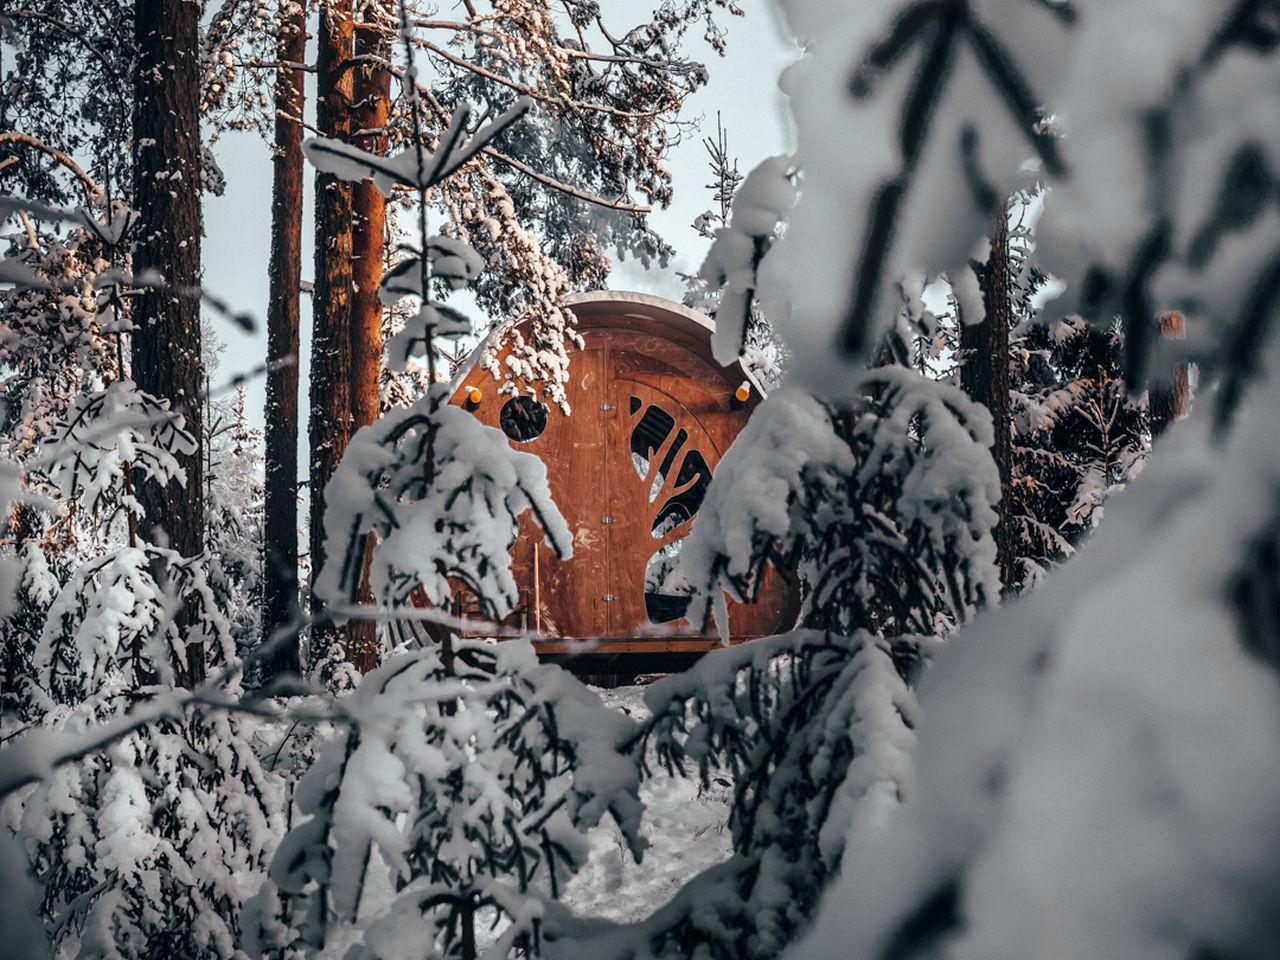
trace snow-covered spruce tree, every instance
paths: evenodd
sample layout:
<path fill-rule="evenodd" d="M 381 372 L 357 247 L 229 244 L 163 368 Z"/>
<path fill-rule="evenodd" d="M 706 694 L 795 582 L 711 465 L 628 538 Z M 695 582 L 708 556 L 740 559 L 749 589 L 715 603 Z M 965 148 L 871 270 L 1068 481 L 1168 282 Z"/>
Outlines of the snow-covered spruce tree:
<path fill-rule="evenodd" d="M 262 878 L 266 859 L 282 829 L 279 789 L 262 771 L 252 748 L 249 722 L 234 714 L 190 710 L 124 736 L 104 751 L 61 767 L 27 792 L 14 796 L 17 835 L 43 892 L 40 911 L 56 947 L 109 957 L 232 957 L 237 949 L 239 909 Z M 92 731 L 156 696 L 165 696 L 194 672 L 190 657 L 204 655 L 200 676 L 234 666 L 234 642 L 205 577 L 202 558 L 184 558 L 161 548 L 126 546 L 80 566 L 50 606 L 25 691 L 40 725 L 62 732 Z M 223 699 L 239 697 L 239 684 L 230 681 L 217 692 Z M 179 607 L 188 615 L 182 630 L 174 622 Z"/>
<path fill-rule="evenodd" d="M 426 395 L 401 414 L 409 419 L 383 440 L 394 446 L 407 430 L 426 431 L 425 480 L 430 487 L 435 454 L 435 418 L 452 416 L 439 409 L 448 406 L 444 384 L 437 383 L 440 366 L 434 339 L 456 339 L 472 332 L 466 316 L 433 297 L 432 282 L 442 291 L 456 290 L 472 281 L 485 263 L 474 250 L 454 238 L 429 236 L 427 228 L 430 191 L 450 178 L 493 139 L 527 112 L 531 103 L 525 99 L 472 136 L 468 136 L 469 105 L 458 110 L 434 153 L 421 146 L 421 137 L 414 137 L 408 149 L 387 158 L 332 138 L 311 138 L 302 147 L 315 166 L 340 181 L 371 181 L 388 196 L 395 187 L 408 187 L 417 198 L 418 245 L 405 244 L 403 258 L 380 278 L 378 295 L 381 302 L 393 306 L 410 296 L 418 308 L 407 316 L 401 331 L 387 342 L 392 370 L 402 370 L 409 357 L 423 356 L 430 386 Z M 365 526 L 354 532 L 334 532 L 327 497 L 342 468 L 341 462 L 312 501 L 313 615 L 319 614 L 328 597 L 342 596 L 353 603 L 365 579 Z M 352 651 L 352 643 L 342 643 L 332 620 L 318 620 L 312 631 L 312 661 L 335 665 L 345 659 L 363 670 L 377 661 L 377 650 Z M 421 97 L 411 56 L 407 7 L 402 7 L 403 37 L 410 66 L 405 76 L 406 94 L 415 111 L 420 111 Z M 345 537 L 361 551 L 360 555 L 331 556 L 328 551 Z M 317 464 L 333 452 L 313 450 L 313 476 Z M 382 463 L 376 460 L 366 465 L 376 472 Z M 321 584 L 343 583 L 339 591 Z M 423 451 L 409 451 L 410 458 L 422 457 Z M 333 679 L 331 669 L 326 668 L 327 681 Z M 391 430 L 381 421 L 374 426 Z"/>
<path fill-rule="evenodd" d="M 236 646 L 241 656 L 258 646 L 261 636 L 257 614 L 263 525 L 262 431 L 249 422 L 245 407 L 245 390 L 240 386 L 229 403 L 209 397 L 205 444 L 206 534 L 208 545 L 209 581 L 217 599 L 218 608 L 227 612 Z"/>
<path fill-rule="evenodd" d="M 1100 507 L 1107 494 L 1138 472 L 1149 449 L 1148 419 L 1141 396 L 1130 396 L 1122 379 L 1124 348 L 1120 322 L 1097 329 L 1078 316 L 1056 317 L 1052 300 L 1054 281 L 1038 267 L 1035 255 L 1035 227 L 1046 207 L 1046 190 L 1035 182 L 1029 188 L 1014 191 L 1007 205 L 1010 391 L 1010 475 L 1002 493 L 1007 499 L 1014 575 L 1009 585 L 1017 593 L 1039 582 L 1049 567 L 1069 557 L 1102 515 Z M 895 332 L 912 366 L 930 378 L 961 383 L 971 349 L 962 350 L 962 300 L 965 316 L 984 313 L 983 297 L 972 267 L 958 273 L 958 284 L 943 276 L 947 305 L 935 315 L 923 302 L 925 284 L 922 274 L 899 282 L 905 301 Z"/>
<path fill-rule="evenodd" d="M 189 708 L 109 742 L 105 750 L 56 768 L 34 786 L 8 799 L 6 812 L 41 890 L 40 913 L 55 949 L 77 955 L 129 958 L 229 958 L 237 954 L 239 909 L 264 877 L 267 858 L 283 828 L 278 785 L 262 771 L 252 748 L 251 723 L 234 714 Z M 191 649 L 205 654 L 210 675 L 233 664 L 234 644 L 197 559 L 180 558 L 163 549 L 126 547 L 80 568 L 55 600 L 34 655 L 28 695 L 44 715 L 38 725 L 60 734 L 85 737 L 174 690 L 176 676 L 190 672 Z M 173 625 L 178 606 L 193 612 L 181 633 Z M 220 697 L 235 699 L 241 691 L 234 681 L 217 690 Z M 151 575 L 158 562 L 166 565 L 163 587 Z"/>
<path fill-rule="evenodd" d="M 1143 404 L 1130 398 L 1121 377 L 1123 338 L 1117 324 L 1106 330 L 1091 325 L 1076 315 L 1056 321 L 1035 318 L 1017 329 L 1011 348 L 1013 405 L 1012 477 L 1010 518 L 1017 547 L 1021 587 L 1033 585 L 1050 565 L 1067 558 L 1101 519 L 1103 501 L 1112 490 L 1130 480 L 1144 464 L 1150 444 Z"/>
<path fill-rule="evenodd" d="M 559 910 L 548 925 L 548 954 L 555 958 L 590 957 L 656 960 L 777 957 L 809 921 L 820 893 L 838 870 L 847 836 L 879 827 L 908 785 L 916 706 L 909 684 L 918 670 L 923 637 L 886 638 L 859 629 L 844 635 L 804 628 L 708 654 L 687 672 L 661 681 L 645 692 L 646 705 L 654 712 L 636 745 L 667 770 L 696 771 L 706 787 L 725 774 L 735 782 L 729 825 L 735 850 L 728 860 L 693 877 L 674 897 L 645 920 L 630 926 L 580 920 Z"/>
<path fill-rule="evenodd" d="M 262 772 L 252 750 L 248 722 L 239 716 L 171 707 L 152 711 L 158 722 L 102 736 L 103 752 L 84 753 L 6 799 L 5 817 L 41 888 L 40 914 L 56 951 L 112 957 L 231 957 L 237 949 L 239 908 L 265 874 L 265 859 L 280 831 L 278 789 Z M 51 576 L 39 548 L 24 553 L 23 588 L 40 601 L 38 638 L 12 694 L 30 736 L 86 740 L 153 704 L 177 704 L 180 688 L 216 670 L 226 681 L 204 695 L 234 701 L 240 694 L 232 636 L 205 574 L 205 557 L 185 558 L 141 539 L 145 516 L 133 489 L 137 478 L 165 484 L 183 480 L 176 453 L 195 447 L 182 417 L 123 378 L 97 390 L 91 384 L 48 426 L 50 432 L 25 460 L 27 476 L 46 486 L 55 500 L 58 525 L 89 531 L 78 550 L 60 550 L 58 576 Z M 101 319 L 107 292 L 92 292 Z"/>
<path fill-rule="evenodd" d="M 562 955 L 731 958 L 779 956 L 809 920 L 821 892 L 838 870 L 847 833 L 879 826 L 906 786 L 915 700 L 908 686 L 919 670 L 924 645 L 999 597 L 992 530 L 1000 484 L 989 452 L 991 419 L 955 387 L 926 377 L 908 367 L 891 363 L 852 374 L 848 393 L 822 398 L 785 386 L 764 400 L 721 463 L 681 561 L 698 594 L 693 619 L 712 615 L 723 624 L 726 598 L 754 600 L 769 565 L 800 578 L 804 591 L 800 630 L 738 648 L 712 652 L 688 674 L 658 683 L 645 696 L 653 715 L 635 756 L 671 769 L 693 766 L 706 785 L 721 768 L 731 771 L 735 782 L 731 820 L 735 854 L 725 863 L 695 878 L 671 903 L 632 928 L 576 924 L 562 915 L 553 942 Z M 772 161 L 746 179 L 745 192 L 757 175 L 789 181 Z M 722 263 L 733 225 L 719 237 L 708 262 Z M 759 274 L 769 260 L 743 261 L 744 280 Z M 887 357 L 908 355 L 904 342 L 881 351 Z"/>
<path fill-rule="evenodd" d="M 780 156 L 764 161 L 744 179 L 737 172 L 736 165 L 728 169 L 723 136 L 719 142 L 706 141 L 715 178 L 715 197 L 720 203 L 719 228 L 710 229 L 715 213 L 703 214 L 694 225 L 700 232 L 714 239 L 697 279 L 702 288 L 701 307 L 716 316 L 716 328 L 712 342 L 714 354 L 723 365 L 739 360 L 763 382 L 773 385 L 779 381 L 778 356 L 781 352 L 772 328 L 761 307 L 758 296 L 760 266 L 777 237 L 796 198 L 796 171 L 790 157 Z"/>
<path fill-rule="evenodd" d="M 28 212 L 26 205 L 34 202 L 10 196 L 0 203 L 0 211 L 16 229 L 4 238 L 8 243 L 0 268 L 0 361 L 6 373 L 0 383 L 5 410 L 3 442 L 10 456 L 24 464 L 36 458 L 42 441 L 54 431 L 54 422 L 66 416 L 75 397 L 120 378 L 120 333 L 128 328 L 125 300 L 129 276 L 121 267 L 123 241 L 134 219 L 130 210 L 119 202 L 107 204 L 95 182 L 85 177 L 88 205 L 72 210 L 33 203 L 39 209 Z M 41 482 L 39 477 L 28 477 L 28 482 Z"/>
<path fill-rule="evenodd" d="M 864 399 L 840 411 L 786 387 L 766 400 L 723 460 L 682 561 L 706 605 L 723 605 L 722 591 L 740 600 L 753 597 L 768 564 L 799 573 L 805 590 L 801 630 L 709 655 L 689 674 L 656 684 L 645 696 L 653 715 L 645 739 L 667 769 L 693 764 L 706 783 L 722 766 L 734 774 L 733 858 L 693 880 L 673 902 L 631 931 L 565 932 L 570 957 L 584 935 L 594 950 L 636 950 L 639 956 L 777 957 L 808 920 L 821 892 L 839 867 L 847 832 L 879 824 L 905 787 L 914 718 L 913 681 L 929 639 L 999 595 L 991 534 L 998 483 L 986 445 L 990 421 L 954 387 L 927 380 L 908 368 L 887 367 L 866 372 Z"/>
<path fill-rule="evenodd" d="M 0 265 L 0 274 L 9 285 L 0 287 L 0 363 L 6 372 L 0 380 L 0 450 L 27 471 L 25 481 L 28 492 L 47 497 L 55 494 L 56 487 L 38 467 L 42 443 L 82 390 L 95 389 L 114 376 L 117 356 L 110 334 L 112 275 L 102 239 L 87 227 L 77 226 L 58 234 L 56 221 L 39 226 L 28 212 L 14 208 L 14 229 Z M 91 527 L 75 516 L 40 510 L 19 502 L 2 518 L 3 542 L 21 566 L 16 605 L 0 640 L 5 680 L 0 709 L 21 709 L 21 700 L 12 699 L 44 620 L 42 615 L 58 586 L 49 570 L 65 579 L 69 568 L 93 550 Z"/>
<path fill-rule="evenodd" d="M 556 555 L 569 557 L 573 538 L 547 492 L 545 466 L 534 456 L 512 450 L 504 435 L 448 402 L 449 388 L 437 383 L 414 405 L 389 411 L 356 433 L 326 491 L 325 542 L 328 560 L 314 587 L 331 617 L 376 616 L 393 625 L 404 643 L 343 702 L 346 723 L 299 785 L 296 800 L 300 817 L 282 843 L 271 868 L 275 888 L 260 909 L 263 942 L 383 960 L 427 956 L 475 958 L 485 925 L 496 940 L 485 949 L 494 957 L 539 955 L 544 900 L 555 895 L 586 854 L 580 833 L 610 812 L 640 854 L 638 774 L 622 750 L 634 726 L 557 667 L 539 665 L 527 641 L 488 642 L 458 639 L 449 611 L 458 588 L 469 592 L 486 616 L 500 621 L 517 600 L 508 550 L 528 509 Z M 436 338 L 461 336 L 471 328 L 462 315 L 432 297 L 433 283 L 456 288 L 472 279 L 484 261 L 457 240 L 437 236 L 382 278 L 382 294 L 389 303 L 411 296 L 419 307 L 391 345 L 393 365 L 422 354 L 429 370 L 438 369 Z M 492 135 L 493 128 L 464 139 L 467 110 L 459 110 L 437 154 L 415 149 L 384 161 L 341 143 L 310 141 L 308 155 L 342 177 L 405 181 L 418 192 L 424 229 L 427 189 L 453 172 Z M 366 567 L 376 609 L 357 606 Z M 494 123 L 499 130 L 524 112 L 520 107 Z M 427 602 L 436 612 L 419 613 L 413 601 Z M 425 637 L 416 627 L 425 617 L 431 627 Z"/>
<path fill-rule="evenodd" d="M 1002 291 L 1007 300 L 1008 406 L 1008 445 L 999 454 L 1009 461 L 1002 477 L 1003 523 L 1007 528 L 1004 589 L 1019 592 L 1037 584 L 1049 566 L 1068 557 L 1102 516 L 1100 506 L 1108 493 L 1138 471 L 1148 450 L 1147 419 L 1141 397 L 1131 396 L 1123 381 L 1124 341 L 1118 319 L 1105 329 L 1094 328 L 1078 316 L 1054 318 L 1052 278 L 1039 269 L 1035 258 L 1036 226 L 1046 207 L 1047 192 L 1039 182 L 1011 194 L 1005 212 Z M 988 313 L 988 298 L 983 286 L 993 275 L 994 246 L 985 264 L 970 265 L 949 288 L 949 308 L 941 318 L 930 317 L 914 287 L 907 317 L 916 366 L 933 376 L 958 379 L 963 387 L 990 400 L 995 376 L 993 354 L 1004 352 L 993 338 L 1002 334 L 983 330 L 975 336 L 968 317 Z"/>
<path fill-rule="evenodd" d="M 810 936 L 791 950 L 796 958 L 1007 958 L 1033 956 L 1266 957 L 1275 951 L 1280 854 L 1271 824 L 1280 805 L 1274 732 L 1280 724 L 1274 663 L 1276 496 L 1280 470 L 1270 417 L 1276 398 L 1275 326 L 1280 312 L 1280 104 L 1275 97 L 1277 32 L 1274 4 L 1229 0 L 1183 5 L 1160 0 L 847 5 L 793 0 L 783 10 L 808 52 L 789 77 L 805 189 L 765 269 L 800 292 L 789 315 L 770 312 L 794 355 L 793 377 L 814 390 L 844 382 L 862 367 L 892 317 L 881 308 L 907 269 L 962 270 L 994 212 L 976 198 L 1008 195 L 1032 153 L 1055 196 L 1037 237 L 1043 268 L 1066 283 L 1063 307 L 1106 330 L 1118 313 L 1125 328 L 1125 383 L 1140 391 L 1162 313 L 1177 308 L 1196 321 L 1186 351 L 1218 389 L 1108 508 L 1107 523 L 1075 559 L 1033 595 L 966 625 L 923 674 L 915 774 L 903 806 L 876 836 L 853 834 Z M 849 130 L 858 130 L 860 154 L 849 157 Z"/>
<path fill-rule="evenodd" d="M 448 644 L 428 644 L 393 657 L 364 679 L 344 705 L 347 716 L 343 733 L 325 746 L 295 795 L 301 818 L 282 841 L 272 868 L 295 945 L 326 955 L 394 960 L 484 956 L 497 958 L 540 956 L 543 901 L 555 897 L 586 856 L 583 831 L 609 813 L 625 832 L 634 854 L 640 855 L 638 775 L 621 748 L 633 733 L 633 722 L 600 704 L 598 697 L 557 666 L 539 665 L 527 641 L 513 640 L 497 644 L 457 639 Z"/>

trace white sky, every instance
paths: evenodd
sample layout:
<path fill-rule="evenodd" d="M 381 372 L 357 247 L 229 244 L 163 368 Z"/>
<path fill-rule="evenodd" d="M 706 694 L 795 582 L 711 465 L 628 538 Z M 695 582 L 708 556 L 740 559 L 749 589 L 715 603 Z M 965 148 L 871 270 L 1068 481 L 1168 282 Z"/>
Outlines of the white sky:
<path fill-rule="evenodd" d="M 745 18 L 722 18 L 729 49 L 721 59 L 692 31 L 687 53 L 707 64 L 710 82 L 685 104 L 682 119 L 701 119 L 701 131 L 691 133 L 667 160 L 674 181 L 672 207 L 651 215 L 651 223 L 678 251 L 667 270 L 646 271 L 632 260 L 617 264 L 609 286 L 678 298 L 683 288 L 676 272 L 695 273 L 709 244 L 689 226 L 697 215 L 713 206 L 702 136 L 714 135 L 717 110 L 727 131 L 730 152 L 744 175 L 762 159 L 792 149 L 785 99 L 776 86 L 779 73 L 799 55 L 769 5 L 756 1 Z M 264 362 L 270 219 L 271 166 L 268 146 L 252 134 L 227 134 L 215 145 L 215 154 L 228 182 L 223 197 L 205 197 L 204 284 L 238 310 L 247 310 L 259 319 L 259 332 L 252 337 L 232 331 L 227 323 L 215 319 L 215 329 L 227 342 L 214 383 Z M 305 175 L 303 278 L 312 278 L 311 170 Z M 309 356 L 310 301 L 304 294 L 302 306 L 302 411 L 306 411 L 306 375 Z M 259 378 L 248 389 L 248 412 L 254 422 L 262 423 L 263 385 Z M 629 4 L 617 0 L 616 22 L 625 22 Z M 308 111 L 314 92 L 308 75 Z"/>

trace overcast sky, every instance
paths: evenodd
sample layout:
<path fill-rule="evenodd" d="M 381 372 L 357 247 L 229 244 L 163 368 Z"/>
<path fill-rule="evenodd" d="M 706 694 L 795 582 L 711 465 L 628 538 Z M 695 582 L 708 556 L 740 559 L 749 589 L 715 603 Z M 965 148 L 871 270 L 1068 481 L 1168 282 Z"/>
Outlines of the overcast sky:
<path fill-rule="evenodd" d="M 709 244 L 689 226 L 697 215 L 712 206 L 703 135 L 714 134 L 716 114 L 719 110 L 728 135 L 730 152 L 744 174 L 763 158 L 792 149 L 785 101 L 776 84 L 780 72 L 799 55 L 768 5 L 758 0 L 745 18 L 723 18 L 729 46 L 722 59 L 696 36 L 688 45 L 688 54 L 703 60 L 709 69 L 710 82 L 685 104 L 682 119 L 702 119 L 702 132 L 691 134 L 667 161 L 674 183 L 672 207 L 652 214 L 651 223 L 678 251 L 667 270 L 646 271 L 631 260 L 617 265 L 609 286 L 678 298 L 683 287 L 675 272 L 695 273 Z M 231 332 L 223 321 L 214 326 L 227 343 L 214 383 L 224 382 L 232 375 L 264 361 L 270 221 L 271 166 L 268 147 L 256 135 L 226 135 L 213 149 L 228 182 L 223 197 L 205 196 L 204 285 L 239 310 L 247 310 L 259 319 L 259 331 L 254 337 Z M 306 177 L 303 278 L 312 278 L 310 169 Z M 259 378 L 249 387 L 248 410 L 255 423 L 262 420 L 263 386 Z M 304 385 L 309 354 L 310 302 L 305 296 L 302 304 L 303 370 Z M 618 1 L 620 12 L 631 5 Z M 308 110 L 314 92 L 308 89 Z"/>

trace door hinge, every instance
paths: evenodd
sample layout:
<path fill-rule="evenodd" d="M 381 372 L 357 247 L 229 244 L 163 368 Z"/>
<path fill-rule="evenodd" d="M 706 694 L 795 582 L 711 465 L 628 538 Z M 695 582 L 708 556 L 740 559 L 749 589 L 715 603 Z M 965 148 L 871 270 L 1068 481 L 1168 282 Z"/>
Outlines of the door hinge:
<path fill-rule="evenodd" d="M 616 409 L 615 405 L 606 403 L 600 405 L 600 411 L 610 412 Z"/>
<path fill-rule="evenodd" d="M 605 516 L 601 518 L 601 524 L 606 525 L 611 525 L 616 522 L 614 517 L 610 516 Z"/>
<path fill-rule="evenodd" d="M 613 594 L 606 594 L 602 595 L 601 599 L 606 602 L 611 602 L 616 601 L 617 597 Z"/>

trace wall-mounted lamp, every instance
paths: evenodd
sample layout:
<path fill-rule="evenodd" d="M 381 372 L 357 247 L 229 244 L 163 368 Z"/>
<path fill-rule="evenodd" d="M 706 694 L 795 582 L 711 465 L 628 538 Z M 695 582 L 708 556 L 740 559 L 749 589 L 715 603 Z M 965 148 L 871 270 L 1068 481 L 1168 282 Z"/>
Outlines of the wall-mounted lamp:
<path fill-rule="evenodd" d="M 467 410 L 475 410 L 480 404 L 483 398 L 483 393 L 478 387 L 472 386 L 467 389 L 465 405 Z"/>
<path fill-rule="evenodd" d="M 744 405 L 750 397 L 751 391 L 750 385 L 747 381 L 743 381 L 735 390 L 733 396 L 733 408 L 737 409 Z"/>

